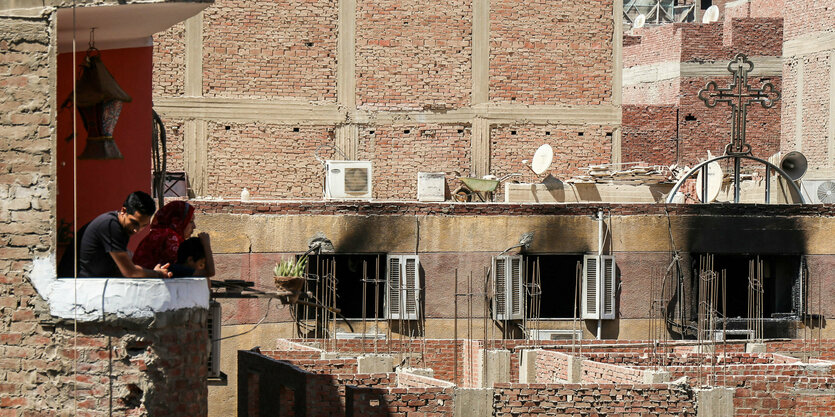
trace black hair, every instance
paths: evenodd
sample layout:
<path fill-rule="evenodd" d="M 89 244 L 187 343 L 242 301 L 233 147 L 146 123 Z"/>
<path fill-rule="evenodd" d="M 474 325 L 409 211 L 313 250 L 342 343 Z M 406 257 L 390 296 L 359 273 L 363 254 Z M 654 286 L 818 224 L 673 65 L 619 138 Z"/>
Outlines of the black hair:
<path fill-rule="evenodd" d="M 200 239 L 196 237 L 188 238 L 180 244 L 177 254 L 177 264 L 185 264 L 190 256 L 195 262 L 205 258 L 205 250 Z"/>
<path fill-rule="evenodd" d="M 128 196 L 123 204 L 123 206 L 126 210 L 128 214 L 135 214 L 137 211 L 143 215 L 149 216 L 154 214 L 156 210 L 156 204 L 150 195 L 142 191 L 135 191 Z"/>

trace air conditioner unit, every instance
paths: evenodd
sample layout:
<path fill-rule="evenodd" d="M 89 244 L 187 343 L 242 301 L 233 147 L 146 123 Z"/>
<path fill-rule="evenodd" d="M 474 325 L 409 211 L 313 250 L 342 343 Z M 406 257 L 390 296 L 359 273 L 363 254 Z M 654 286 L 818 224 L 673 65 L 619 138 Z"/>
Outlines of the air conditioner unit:
<path fill-rule="evenodd" d="M 221 304 L 215 301 L 210 301 L 209 312 L 207 323 L 208 329 L 208 335 L 210 343 L 210 350 L 208 358 L 208 378 L 217 378 L 221 377 L 220 365 L 221 347 L 220 339 L 221 335 Z"/>
<path fill-rule="evenodd" d="M 801 191 L 806 201 L 813 204 L 830 204 L 835 203 L 835 180 L 822 179 L 818 180 L 805 179 L 801 181 Z"/>
<path fill-rule="evenodd" d="M 372 167 L 370 161 L 326 161 L 325 199 L 368 200 L 372 199 Z"/>
<path fill-rule="evenodd" d="M 583 333 L 582 330 L 566 330 L 531 330 L 528 335 L 528 340 L 582 340 Z"/>

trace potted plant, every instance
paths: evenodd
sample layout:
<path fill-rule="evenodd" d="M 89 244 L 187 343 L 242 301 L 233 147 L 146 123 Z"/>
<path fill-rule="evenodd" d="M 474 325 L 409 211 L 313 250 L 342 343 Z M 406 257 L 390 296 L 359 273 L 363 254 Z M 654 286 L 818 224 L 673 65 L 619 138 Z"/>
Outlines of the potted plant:
<path fill-rule="evenodd" d="M 274 272 L 274 278 L 277 289 L 281 292 L 289 292 L 293 293 L 290 302 L 294 302 L 299 297 L 299 293 L 302 289 L 305 281 L 305 272 L 308 259 L 306 255 L 296 260 L 290 258 L 275 265 Z"/>

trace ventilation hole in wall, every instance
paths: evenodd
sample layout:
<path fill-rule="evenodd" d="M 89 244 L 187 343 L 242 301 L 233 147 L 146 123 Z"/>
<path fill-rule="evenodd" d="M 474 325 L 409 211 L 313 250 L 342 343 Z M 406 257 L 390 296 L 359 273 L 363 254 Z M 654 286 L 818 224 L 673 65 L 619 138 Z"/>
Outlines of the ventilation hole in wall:
<path fill-rule="evenodd" d="M 545 134 L 545 135 L 550 136 L 551 132 L 550 131 L 546 131 Z"/>
<path fill-rule="evenodd" d="M 578 132 L 577 135 L 581 137 L 584 136 L 584 132 Z"/>
<path fill-rule="evenodd" d="M 516 101 L 516 97 L 511 97 L 511 101 Z"/>
<path fill-rule="evenodd" d="M 129 342 L 125 344 L 125 350 L 128 355 L 133 356 L 139 355 L 145 353 L 148 347 L 153 344 L 149 341 L 139 340 L 135 340 Z"/>
<path fill-rule="evenodd" d="M 132 409 L 139 408 L 142 404 L 142 399 L 144 392 L 137 385 L 133 384 L 128 384 L 127 386 L 128 392 L 126 396 L 122 398 L 124 403 L 127 408 Z"/>
<path fill-rule="evenodd" d="M 613 133 L 611 132 L 607 132 L 606 135 L 606 137 L 610 137 L 609 138 L 613 136 Z"/>
<path fill-rule="evenodd" d="M 225 126 L 225 130 L 229 131 L 231 128 L 231 126 L 227 125 Z"/>
<path fill-rule="evenodd" d="M 512 130 L 511 133 L 511 135 L 516 135 L 517 133 L 517 131 L 516 130 Z"/>
<path fill-rule="evenodd" d="M 375 130 L 370 130 L 369 133 L 370 135 L 374 135 L 375 134 Z"/>
<path fill-rule="evenodd" d="M 687 114 L 684 119 L 686 121 L 696 121 L 697 119 L 696 117 L 691 114 Z"/>
<path fill-rule="evenodd" d="M 411 130 L 407 129 L 403 131 L 404 134 L 408 134 L 411 132 L 409 131 Z"/>
<path fill-rule="evenodd" d="M 298 132 L 301 130 L 297 127 L 295 127 L 294 129 L 293 127 L 293 132 Z"/>
<path fill-rule="evenodd" d="M 459 134 L 463 134 L 464 130 L 462 129 L 458 129 L 457 132 Z"/>
<path fill-rule="evenodd" d="M 308 47 L 312 47 L 313 46 L 313 42 L 307 42 L 304 44 Z"/>

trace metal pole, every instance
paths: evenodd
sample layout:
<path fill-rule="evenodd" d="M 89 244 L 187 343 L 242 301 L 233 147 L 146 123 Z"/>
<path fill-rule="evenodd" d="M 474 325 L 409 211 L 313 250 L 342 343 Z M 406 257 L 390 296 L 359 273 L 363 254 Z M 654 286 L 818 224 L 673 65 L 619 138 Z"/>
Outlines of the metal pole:
<path fill-rule="evenodd" d="M 734 202 L 739 204 L 740 192 L 740 174 L 741 160 L 737 155 L 734 159 Z"/>

